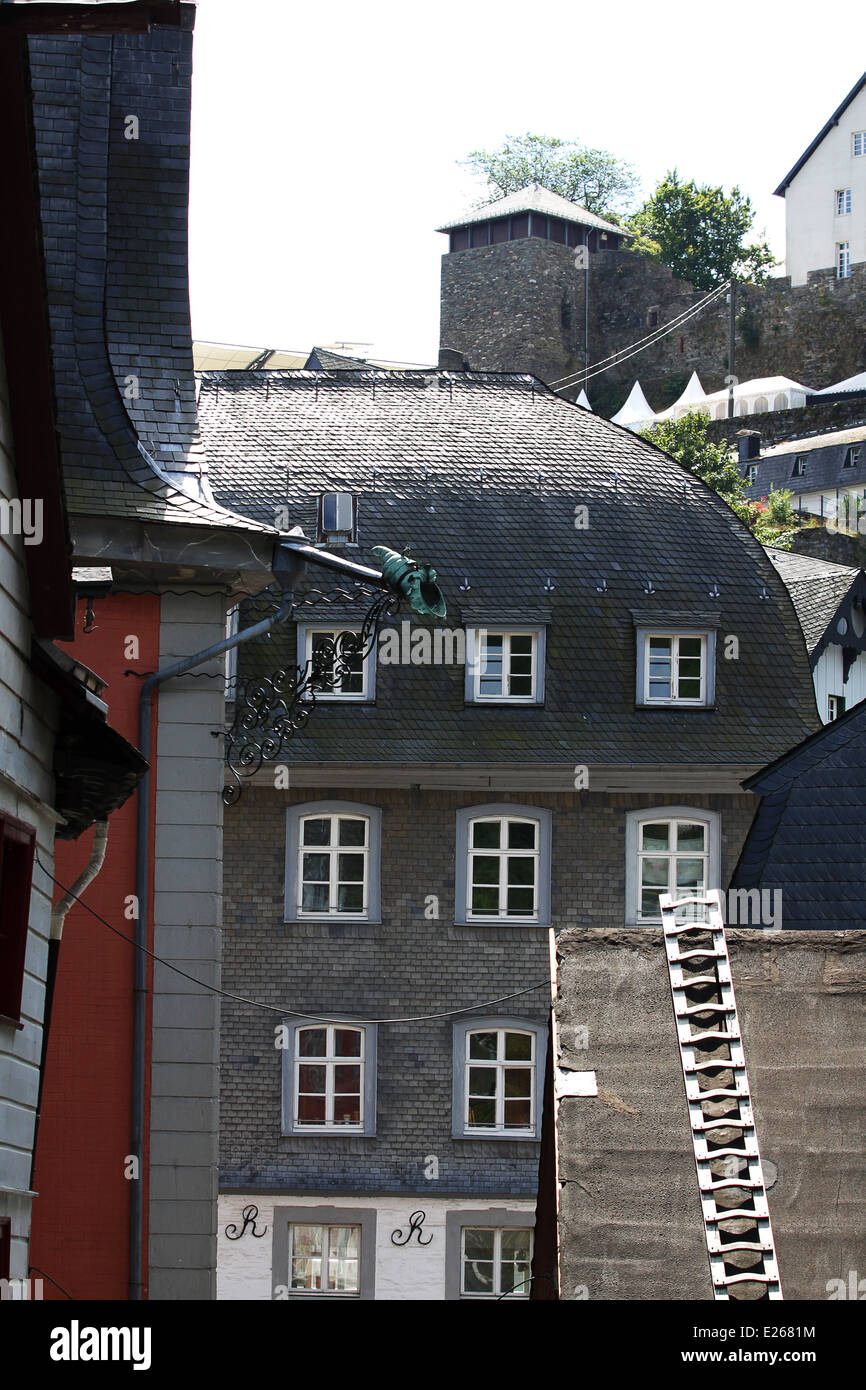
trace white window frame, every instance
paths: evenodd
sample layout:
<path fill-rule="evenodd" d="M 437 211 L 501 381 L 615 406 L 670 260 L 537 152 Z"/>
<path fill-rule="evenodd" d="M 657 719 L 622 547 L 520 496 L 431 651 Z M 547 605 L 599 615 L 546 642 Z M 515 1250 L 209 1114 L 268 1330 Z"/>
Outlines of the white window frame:
<path fill-rule="evenodd" d="M 296 1026 L 294 1031 L 291 1085 L 292 1107 L 291 1132 L 301 1134 L 362 1134 L 367 1132 L 367 1035 L 365 1027 L 350 1023 L 330 1023 L 310 1022 Z M 315 1124 L 305 1123 L 299 1118 L 300 1100 L 300 1068 L 305 1065 L 324 1066 L 326 1075 L 325 1104 L 326 1117 L 324 1122 Z M 359 1069 L 359 1121 L 353 1124 L 338 1123 L 334 1118 L 335 1096 L 335 1068 L 341 1065 L 357 1065 Z M 302 1055 L 300 1049 L 301 1034 L 312 1029 L 326 1029 L 326 1053 L 321 1056 Z M 357 1033 L 360 1038 L 360 1053 L 356 1056 L 338 1057 L 335 1052 L 334 1034 L 337 1030 Z"/>
<path fill-rule="evenodd" d="M 866 156 L 866 130 L 852 132 L 852 157 L 857 157 Z"/>
<path fill-rule="evenodd" d="M 752 486 L 756 485 L 758 480 L 759 466 L 758 464 L 750 464 L 748 467 L 748 485 Z"/>
<path fill-rule="evenodd" d="M 651 706 L 704 707 L 709 703 L 707 697 L 710 647 L 709 634 L 701 631 L 672 630 L 648 630 L 644 632 L 643 651 L 643 699 L 641 703 Z M 692 640 L 698 638 L 701 642 L 701 661 L 700 694 L 698 698 L 682 698 L 675 694 L 679 683 L 679 645 L 681 639 Z M 650 696 L 650 658 L 651 642 L 654 637 L 671 641 L 671 695 L 667 697 Z"/>
<path fill-rule="evenodd" d="M 835 197 L 836 215 L 837 217 L 850 215 L 852 211 L 852 191 L 850 187 L 836 190 Z"/>
<path fill-rule="evenodd" d="M 845 712 L 845 708 L 846 696 L 837 694 L 828 694 L 828 722 L 833 722 Z M 841 710 L 837 707 L 841 700 L 843 706 Z"/>
<path fill-rule="evenodd" d="M 360 692 L 336 690 L 307 692 L 305 698 L 310 699 L 314 695 L 316 702 L 350 703 L 371 702 L 374 698 L 375 676 L 375 652 L 373 648 L 363 657 L 361 667 L 361 681 L 362 687 Z M 307 663 L 312 661 L 312 647 L 314 634 L 325 634 L 333 638 L 347 632 L 360 634 L 361 626 L 350 623 L 338 626 L 333 623 L 322 623 L 298 624 L 298 664 L 303 670 Z"/>
<path fill-rule="evenodd" d="M 806 475 L 808 460 L 808 454 L 803 454 L 795 456 L 791 474 L 792 478 L 803 477 Z"/>
<path fill-rule="evenodd" d="M 862 446 L 858 444 L 847 446 L 844 460 L 843 467 L 848 468 L 854 468 L 859 467 L 861 461 L 862 451 Z"/>
<path fill-rule="evenodd" d="M 463 1129 L 466 1136 L 490 1137 L 494 1136 L 535 1139 L 537 1126 L 537 1035 L 533 1029 L 509 1027 L 482 1026 L 465 1030 L 464 1041 Z M 494 1096 L 496 1118 L 493 1125 L 477 1125 L 470 1123 L 470 1070 L 483 1068 L 496 1070 L 496 1088 Z M 530 1070 L 530 1118 L 527 1125 L 520 1127 L 507 1127 L 505 1123 L 506 1075 L 509 1070 Z M 472 1036 L 481 1032 L 497 1034 L 497 1056 L 496 1060 L 470 1059 L 470 1045 Z M 521 1060 L 510 1061 L 505 1058 L 506 1037 L 511 1034 L 530 1037 L 531 1055 L 529 1061 Z"/>
<path fill-rule="evenodd" d="M 456 816 L 455 895 L 455 924 L 477 927 L 486 925 L 549 926 L 551 907 L 551 812 L 545 808 L 506 802 L 460 808 Z M 470 856 L 472 836 L 471 824 L 477 821 L 505 819 L 537 822 L 536 841 L 537 871 L 534 896 L 535 910 L 532 916 L 507 915 L 498 917 L 471 913 L 471 873 Z M 501 848 L 503 835 L 500 829 L 500 849 L 475 852 L 495 854 L 505 857 L 510 853 L 522 853 Z M 506 871 L 500 865 L 500 904 L 502 900 L 502 874 Z"/>
<path fill-rule="evenodd" d="M 287 1206 L 275 1205 L 273 1209 L 272 1262 L 273 1297 L 280 1299 L 346 1299 L 375 1300 L 377 1212 L 375 1207 L 342 1207 L 326 1205 L 307 1205 Z M 291 1289 L 291 1259 L 293 1240 L 292 1226 L 360 1227 L 359 1291 L 351 1293 L 347 1291 Z"/>
<path fill-rule="evenodd" d="M 468 1222 L 460 1227 L 460 1298 L 468 1300 L 473 1299 L 521 1299 L 530 1297 L 531 1283 L 527 1281 L 524 1288 L 509 1292 L 503 1296 L 501 1288 L 501 1258 L 502 1236 L 505 1231 L 512 1233 L 516 1230 L 526 1230 L 529 1234 L 529 1269 L 531 1270 L 534 1247 L 534 1231 L 532 1226 L 498 1226 L 476 1225 Z M 483 1230 L 494 1234 L 494 1246 L 493 1265 L 494 1287 L 490 1292 L 466 1291 L 465 1286 L 465 1235 L 467 1230 Z"/>
<path fill-rule="evenodd" d="M 381 922 L 381 894 L 380 871 L 381 845 L 381 808 L 361 803 L 336 801 L 298 803 L 287 807 L 285 920 L 289 922 Z M 334 861 L 340 853 L 356 853 L 360 851 L 366 855 L 363 895 L 363 911 L 339 912 L 334 907 L 337 870 L 333 862 L 329 866 L 329 910 L 325 912 L 303 911 L 302 906 L 302 853 L 328 852 Z M 360 819 L 367 822 L 364 846 L 316 846 L 303 844 L 303 824 L 306 820 L 332 818 L 332 836 L 334 819 Z"/>
<path fill-rule="evenodd" d="M 847 240 L 836 243 L 836 278 L 842 279 L 851 277 L 851 264 L 850 241 Z"/>
<path fill-rule="evenodd" d="M 305 1222 L 301 1220 L 290 1223 L 288 1227 L 288 1287 L 292 1297 L 314 1297 L 323 1296 L 345 1298 L 358 1298 L 361 1292 L 362 1274 L 361 1248 L 363 1240 L 363 1230 L 360 1222 L 331 1222 L 313 1221 Z M 329 1231 L 339 1229 L 352 1229 L 358 1231 L 358 1282 L 356 1288 L 349 1290 L 332 1289 L 327 1285 L 328 1273 L 328 1259 Z M 322 1229 L 322 1253 L 321 1257 L 322 1287 L 318 1289 L 303 1289 L 292 1285 L 292 1270 L 295 1229 L 301 1226 L 307 1226 Z"/>
<path fill-rule="evenodd" d="M 476 1209 L 448 1210 L 445 1214 L 445 1301 L 457 1301 L 464 1297 L 462 1290 L 464 1281 L 463 1270 L 464 1239 L 463 1229 L 491 1228 L 503 1230 L 512 1229 L 527 1229 L 534 1234 L 530 1249 L 530 1263 L 532 1258 L 536 1223 L 536 1214 L 534 1209 L 519 1211 L 512 1209 L 487 1205 Z M 525 1290 L 507 1297 L 530 1297 L 531 1284 L 527 1283 Z M 494 1294 L 469 1294 L 468 1298 L 493 1298 Z"/>
<path fill-rule="evenodd" d="M 529 1019 L 495 1015 L 463 1018 L 453 1024 L 452 1138 L 463 1140 L 481 1140 L 487 1142 L 540 1142 L 542 1127 L 542 1103 L 547 1055 L 548 1030 L 545 1025 Z M 468 1078 L 469 1034 L 480 1032 L 517 1033 L 534 1035 L 532 1068 L 531 1125 L 524 1129 L 505 1129 L 504 1122 L 498 1127 L 468 1126 L 469 1097 Z M 497 1045 L 497 1053 L 504 1050 L 504 1041 Z M 484 1066 L 485 1062 L 476 1059 L 474 1066 Z M 514 1067 L 527 1066 L 525 1062 L 514 1062 Z"/>
<path fill-rule="evenodd" d="M 719 813 L 701 808 L 678 805 L 664 805 L 628 812 L 626 819 L 626 895 L 625 914 L 627 926 L 655 926 L 661 923 L 661 913 L 652 918 L 641 915 L 641 828 L 643 824 L 675 821 L 702 824 L 705 828 L 706 889 L 720 888 L 721 836 L 721 823 Z M 647 852 L 647 857 L 675 859 L 675 852 L 664 851 L 657 853 Z M 686 854 L 681 857 L 693 858 L 702 857 L 694 854 Z M 669 884 L 669 891 L 677 892 L 676 885 Z"/>
<path fill-rule="evenodd" d="M 545 626 L 541 625 L 490 625 L 468 627 L 466 635 L 466 702 L 478 704 L 537 705 L 544 701 Z M 482 654 L 487 636 L 503 637 L 503 685 L 507 687 L 511 678 L 510 665 L 511 638 L 529 636 L 532 640 L 531 663 L 531 693 L 527 695 L 511 695 L 506 688 L 496 694 L 481 694 Z"/>
<path fill-rule="evenodd" d="M 303 814 L 299 819 L 298 854 L 298 884 L 299 892 L 297 906 L 299 918 L 319 918 L 343 920 L 367 916 L 369 909 L 369 893 L 370 871 L 369 863 L 370 837 L 369 819 L 362 815 L 349 815 L 339 812 Z M 318 882 L 318 880 L 305 880 L 303 873 L 303 859 L 305 854 L 318 854 L 327 855 L 329 859 L 329 874 L 328 887 L 329 907 L 327 912 L 304 909 L 302 903 L 304 884 Z M 341 854 L 362 855 L 364 862 L 364 874 L 362 882 L 362 896 L 363 906 L 361 910 L 341 911 L 336 906 L 342 881 L 339 877 L 339 859 Z M 303 829 L 306 822 L 313 820 L 329 820 L 331 825 L 329 844 L 320 846 L 305 845 Z M 339 823 L 345 820 L 355 820 L 364 824 L 364 844 L 340 846 L 339 841 Z M 354 885 L 358 880 L 345 880 Z"/>
<path fill-rule="evenodd" d="M 466 919 L 473 922 L 494 922 L 503 920 L 517 923 L 522 921 L 534 923 L 538 921 L 541 857 L 541 835 L 539 823 L 535 818 L 523 816 L 480 815 L 470 819 L 468 825 L 466 908 Z M 474 912 L 472 906 L 472 892 L 474 884 L 473 865 L 476 856 L 499 858 L 499 875 L 498 892 L 499 910 L 496 914 Z M 533 895 L 533 910 L 527 914 L 511 914 L 507 913 L 508 877 L 508 863 L 510 857 L 532 859 L 534 864 Z M 530 824 L 534 826 L 535 844 L 533 849 L 509 849 L 507 845 L 508 828 L 511 823 Z M 500 844 L 498 848 L 475 848 L 472 843 L 474 826 L 481 823 L 498 824 Z M 512 885 L 524 888 L 528 885 Z"/>

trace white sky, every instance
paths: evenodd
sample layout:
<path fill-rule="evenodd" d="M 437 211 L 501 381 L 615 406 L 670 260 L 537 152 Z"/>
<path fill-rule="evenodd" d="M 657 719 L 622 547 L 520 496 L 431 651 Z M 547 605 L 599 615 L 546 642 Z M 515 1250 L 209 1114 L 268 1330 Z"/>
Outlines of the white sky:
<path fill-rule="evenodd" d="M 670 166 L 701 182 L 741 187 L 757 208 L 756 232 L 765 231 L 778 258 L 784 256 L 784 202 L 771 193 L 851 88 L 866 66 L 866 7 L 858 0 L 840 0 L 819 13 L 801 0 L 715 4 L 676 1 L 606 3 L 417 3 L 274 0 L 199 0 L 194 39 L 192 179 L 190 220 L 193 329 L 197 339 L 306 350 L 315 343 L 364 342 L 370 355 L 434 363 L 438 348 L 439 263 L 447 240 L 431 230 L 478 197 L 481 186 L 456 164 L 473 148 L 496 148 L 507 135 L 533 131 L 603 148 L 635 165 L 647 195 Z"/>

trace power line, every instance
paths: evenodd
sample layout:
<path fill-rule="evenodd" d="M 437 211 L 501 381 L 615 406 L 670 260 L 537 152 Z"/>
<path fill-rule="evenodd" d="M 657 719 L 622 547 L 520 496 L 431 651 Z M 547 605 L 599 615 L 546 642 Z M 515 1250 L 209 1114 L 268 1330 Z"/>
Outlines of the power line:
<path fill-rule="evenodd" d="M 384 1024 L 418 1022 L 450 1017 L 466 1013 L 473 1013 L 542 988 L 550 988 L 550 980 L 546 979 L 517 991 L 465 1007 L 423 1015 L 399 1018 L 332 1018 L 311 1013 L 286 1005 L 272 1005 L 226 991 L 202 981 L 156 954 L 148 948 L 137 944 L 134 939 L 116 928 L 57 879 L 42 862 L 37 850 L 34 857 L 39 866 L 59 889 L 80 905 L 110 931 L 157 962 L 207 991 L 225 998 L 267 1011 L 283 1015 L 287 1014 L 324 1023 Z"/>
<path fill-rule="evenodd" d="M 614 365 L 633 356 L 674 331 L 713 303 L 730 289 L 730 280 L 709 293 L 703 300 L 684 311 L 669 323 L 622 349 L 592 364 L 587 368 L 550 383 L 551 389 L 574 384 L 579 380 L 588 379 L 608 369 L 605 364 Z"/>

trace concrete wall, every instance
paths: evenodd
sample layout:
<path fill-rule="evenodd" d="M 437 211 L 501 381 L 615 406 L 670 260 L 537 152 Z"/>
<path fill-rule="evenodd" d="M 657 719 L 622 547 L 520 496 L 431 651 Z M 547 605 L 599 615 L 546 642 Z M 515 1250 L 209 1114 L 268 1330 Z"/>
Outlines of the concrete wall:
<path fill-rule="evenodd" d="M 558 1109 L 562 1298 L 711 1300 L 712 1294 L 664 950 L 659 930 L 566 932 L 557 940 L 559 997 L 556 1008 L 561 1064 L 597 1072 L 598 1097 L 563 1099 Z M 862 1164 L 866 1060 L 866 933 L 763 933 L 734 929 L 727 932 L 762 1156 L 770 1177 L 778 1176 L 768 1195 L 785 1297 L 789 1299 L 826 1299 L 828 1281 L 866 1268 L 866 1192 Z"/>
<path fill-rule="evenodd" d="M 36 828 L 37 853 L 49 871 L 53 871 L 54 836 L 57 817 L 50 804 L 53 798 L 52 766 L 57 702 L 35 677 L 27 664 L 31 640 L 30 604 L 22 536 L 0 534 L 0 808 Z M 27 1277 L 32 1192 L 30 1186 L 32 1149 L 38 1095 L 51 905 L 51 885 L 42 871 L 34 867 L 21 1013 L 22 1029 L 0 1021 L 0 1216 L 12 1217 L 11 1278 Z M 0 498 L 7 500 L 21 496 L 15 472 L 4 361 L 0 343 Z"/>
<path fill-rule="evenodd" d="M 496 1201 L 454 1198 L 446 1200 L 427 1194 L 411 1198 L 390 1196 L 362 1197 L 329 1193 L 327 1197 L 304 1195 L 297 1198 L 252 1192 L 220 1196 L 218 1299 L 272 1299 L 281 1273 L 274 1268 L 274 1208 L 290 1206 L 299 1209 L 333 1206 L 347 1211 L 376 1211 L 375 1300 L 380 1301 L 443 1301 L 446 1296 L 446 1214 L 488 1212 L 492 1221 L 495 1213 L 505 1210 L 511 1215 L 520 1214 L 528 1227 L 534 1224 L 535 1201 L 511 1197 Z M 401 1240 L 410 1229 L 410 1216 L 421 1209 L 425 1216 L 420 1228 L 423 1246 L 415 1234 L 403 1245 L 390 1240 L 395 1231 Z M 235 1237 L 244 1225 L 242 1213 L 252 1202 L 258 1210 L 255 1236 L 250 1225 L 238 1239 L 228 1238 L 227 1226 Z M 467 1225 L 476 1218 L 466 1217 Z"/>
<path fill-rule="evenodd" d="M 219 1000 L 157 962 L 154 967 L 150 1135 L 149 1290 L 151 1299 L 205 1299 L 214 1297 L 219 1087 Z M 222 727 L 224 716 L 224 660 L 219 659 L 161 687 L 159 704 L 154 881 L 154 952 L 209 984 L 220 985 L 223 779 L 222 744 L 211 732 Z M 165 594 L 161 600 L 160 669 L 223 638 L 225 634 L 225 597 L 219 592 L 210 596 Z"/>
<path fill-rule="evenodd" d="M 794 285 L 804 285 L 809 271 L 834 265 L 836 243 L 850 241 L 852 262 L 866 261 L 866 153 L 859 157 L 852 157 L 852 132 L 866 130 L 866 91 L 864 87 L 850 104 L 836 126 L 832 128 L 786 190 L 786 269 Z M 846 188 L 852 190 L 852 211 L 849 215 L 836 216 L 835 191 Z"/>

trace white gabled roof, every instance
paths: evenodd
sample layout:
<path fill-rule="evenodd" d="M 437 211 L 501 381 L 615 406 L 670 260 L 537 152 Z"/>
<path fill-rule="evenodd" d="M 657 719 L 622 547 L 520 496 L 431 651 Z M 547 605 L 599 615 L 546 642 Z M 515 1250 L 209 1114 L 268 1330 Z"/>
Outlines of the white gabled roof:
<path fill-rule="evenodd" d="M 528 212 L 544 213 L 571 222 L 628 237 L 634 236 L 623 227 L 606 220 L 538 184 L 530 184 L 524 188 L 479 207 L 473 208 L 463 215 L 437 227 L 437 231 L 444 232 L 478 222 Z"/>
<path fill-rule="evenodd" d="M 636 380 L 628 398 L 619 412 L 611 418 L 611 422 L 629 429 L 637 429 L 655 421 L 657 416 L 647 401 L 639 382 Z"/>
<path fill-rule="evenodd" d="M 833 392 L 861 390 L 866 389 L 866 371 L 864 371 L 816 392 L 815 395 L 828 394 Z"/>

